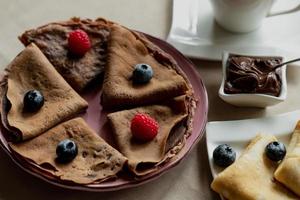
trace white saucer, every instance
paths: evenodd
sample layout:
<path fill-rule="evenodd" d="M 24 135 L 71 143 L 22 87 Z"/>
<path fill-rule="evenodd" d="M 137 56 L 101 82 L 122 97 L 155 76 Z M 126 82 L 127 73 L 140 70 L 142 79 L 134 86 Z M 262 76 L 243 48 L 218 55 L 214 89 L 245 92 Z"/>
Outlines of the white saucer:
<path fill-rule="evenodd" d="M 267 17 L 264 21 L 262 27 L 253 32 L 245 34 L 235 34 L 224 30 L 216 24 L 214 20 L 211 6 L 209 0 L 173 0 L 173 19 L 170 32 L 167 41 L 173 45 L 179 50 L 189 57 L 212 60 L 221 60 L 223 50 L 224 51 L 235 52 L 241 54 L 278 54 L 278 52 L 288 60 L 293 58 L 300 57 L 300 26 L 298 23 L 300 19 L 300 13 L 299 11 L 292 13 L 270 17 Z M 299 0 L 280 0 L 276 2 L 273 10 L 277 11 L 286 9 L 287 8 L 292 8 L 299 4 Z"/>
<path fill-rule="evenodd" d="M 287 148 L 292 133 L 295 127 L 298 120 L 300 120 L 300 110 L 295 111 L 279 115 L 268 117 L 252 119 L 231 121 L 224 121 L 208 122 L 206 126 L 206 138 L 209 162 L 211 170 L 213 177 L 216 177 L 217 174 L 223 170 L 223 169 L 214 165 L 212 156 L 214 150 L 218 145 L 223 144 L 228 144 L 233 147 L 237 154 L 237 159 L 250 141 L 252 139 L 259 133 L 272 134 L 276 136 L 278 140 L 284 143 Z"/>

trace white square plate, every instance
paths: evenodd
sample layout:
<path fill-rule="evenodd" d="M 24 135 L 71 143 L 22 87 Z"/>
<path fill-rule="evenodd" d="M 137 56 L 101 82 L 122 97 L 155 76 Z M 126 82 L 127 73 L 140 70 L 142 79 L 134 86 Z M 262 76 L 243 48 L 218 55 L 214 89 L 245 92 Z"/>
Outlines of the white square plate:
<path fill-rule="evenodd" d="M 207 123 L 206 130 L 206 136 L 208 155 L 211 171 L 214 178 L 215 176 L 224 169 L 214 165 L 212 157 L 213 151 L 219 144 L 223 144 L 225 143 L 231 145 L 235 150 L 237 154 L 237 159 L 241 153 L 250 141 L 252 139 L 259 133 L 272 134 L 276 136 L 278 140 L 282 142 L 287 146 L 289 142 L 290 137 L 295 127 L 298 120 L 300 120 L 300 110 L 287 113 L 268 117 L 252 119 L 241 120 L 231 121 L 221 121 L 211 122 Z"/>

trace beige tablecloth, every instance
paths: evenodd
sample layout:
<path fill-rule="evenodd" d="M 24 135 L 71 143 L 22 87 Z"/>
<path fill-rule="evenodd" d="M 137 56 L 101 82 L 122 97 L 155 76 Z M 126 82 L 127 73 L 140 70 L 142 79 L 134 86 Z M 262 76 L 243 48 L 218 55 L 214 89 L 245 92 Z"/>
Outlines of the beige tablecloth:
<path fill-rule="evenodd" d="M 95 0 L 91 1 L 87 0 L 69 0 L 65 1 L 53 0 L 46 1 L 38 0 L 0 0 L 0 65 L 3 69 L 17 54 L 23 47 L 17 39 L 17 36 L 25 30 L 52 21 L 68 19 L 73 16 L 78 16 L 92 18 L 102 16 L 121 23 L 129 27 L 146 32 L 165 39 L 169 29 L 171 20 L 171 0 Z M 33 200 L 38 199 L 48 200 L 52 199 L 77 200 L 75 199 L 97 200 L 101 199 L 110 200 L 115 200 L 119 199 L 126 200 L 202 200 L 218 199 L 218 196 L 210 190 L 209 185 L 212 179 L 208 164 L 205 140 L 205 136 L 187 158 L 176 167 L 158 179 L 139 187 L 113 192 L 95 193 L 65 190 L 48 184 L 24 172 L 15 165 L 1 149 L 0 152 L 0 199 L 29 199 Z M 288 99 L 282 104 L 266 109 L 253 109 L 237 108 L 224 103 L 217 95 L 218 88 L 221 80 L 221 69 L 220 62 L 213 62 L 193 60 L 206 85 L 208 91 L 210 108 L 209 111 L 209 120 L 225 120 L 247 118 L 262 116 L 290 111 L 300 108 L 300 78 L 300 69 L 293 67 L 288 67 L 288 86 L 289 92 Z"/>

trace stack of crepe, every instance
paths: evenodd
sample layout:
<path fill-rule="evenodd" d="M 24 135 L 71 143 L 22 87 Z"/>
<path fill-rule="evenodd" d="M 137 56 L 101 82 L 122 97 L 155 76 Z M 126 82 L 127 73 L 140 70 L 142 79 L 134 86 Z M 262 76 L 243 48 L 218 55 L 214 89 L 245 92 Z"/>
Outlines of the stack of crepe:
<path fill-rule="evenodd" d="M 183 146 L 192 129 L 192 121 L 194 109 L 196 105 L 192 88 L 184 74 L 174 60 L 162 50 L 153 44 L 141 34 L 130 30 L 122 26 L 103 19 L 91 20 L 81 20 L 76 17 L 66 22 L 50 23 L 39 28 L 26 31 L 20 38 L 26 47 L 7 67 L 5 76 L 1 83 L 1 121 L 8 138 L 15 157 L 24 165 L 29 166 L 32 170 L 59 181 L 81 184 L 99 183 L 108 179 L 119 176 L 121 171 L 130 170 L 133 175 L 138 177 L 154 172 L 165 163 L 176 156 Z M 76 92 L 82 92 L 94 80 L 99 81 L 98 76 L 104 73 L 102 89 L 101 104 L 109 113 L 107 117 L 117 145 L 116 150 L 94 132 L 82 118 L 78 118 L 78 114 L 84 112 L 89 104 Z M 158 134 L 154 140 L 142 143 L 133 139 L 130 129 L 131 120 L 136 113 L 144 113 L 154 118 L 159 124 Z M 92 48 L 82 58 L 76 58 L 68 53 L 67 37 L 70 32 L 79 28 L 83 30 L 90 36 Z M 65 139 L 71 139 L 78 145 L 78 155 L 69 163 L 62 164 L 57 162 L 55 150 L 58 143 Z M 39 111 L 32 113 L 23 112 L 23 97 L 26 92 L 33 89 L 39 90 L 44 95 L 45 103 Z M 131 75 L 135 65 L 141 63 L 146 63 L 152 66 L 155 75 L 148 84 L 136 85 L 132 83 Z"/>

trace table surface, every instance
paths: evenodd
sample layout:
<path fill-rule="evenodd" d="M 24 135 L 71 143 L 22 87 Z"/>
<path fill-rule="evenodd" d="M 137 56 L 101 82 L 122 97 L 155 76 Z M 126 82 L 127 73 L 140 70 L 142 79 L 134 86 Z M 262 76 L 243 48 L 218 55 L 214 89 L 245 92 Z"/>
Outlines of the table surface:
<path fill-rule="evenodd" d="M 78 0 L 74 1 L 70 0 L 61 1 L 55 0 L 48 1 L 44 0 L 0 0 L 0 6 L 1 10 L 0 15 L 0 65 L 2 69 L 24 48 L 16 38 L 25 30 L 44 24 L 48 22 L 67 19 L 73 16 L 79 16 L 83 18 L 91 18 L 104 17 L 120 23 L 131 28 L 145 32 L 161 38 L 165 39 L 170 28 L 172 8 L 172 0 L 130 0 L 126 1 L 122 0 Z M 170 199 L 174 200 L 219 199 L 217 195 L 211 191 L 209 186 L 212 180 L 212 178 L 209 168 L 206 147 L 205 136 L 194 149 L 188 157 L 176 167 L 158 179 L 139 187 L 115 192 L 95 193 L 66 190 L 53 186 L 27 174 L 17 167 L 13 163 L 1 149 L 0 154 L 0 200 L 28 198 L 33 200 L 38 199 L 62 199 L 66 200 L 71 199 L 79 199 L 96 200 L 104 198 L 107 200 L 114 200 L 118 199 L 127 200 L 155 200 L 159 199 L 164 200 Z M 230 105 L 222 101 L 217 95 L 219 86 L 221 81 L 221 63 L 201 60 L 193 60 L 207 88 L 210 106 L 209 111 L 209 121 L 220 120 L 228 120 L 250 118 L 263 116 L 292 111 L 300 108 L 299 96 L 300 86 L 300 70 L 296 67 L 290 66 L 287 71 L 288 89 L 288 97 L 286 101 L 276 106 L 264 109 L 244 108 L 238 108 Z"/>

